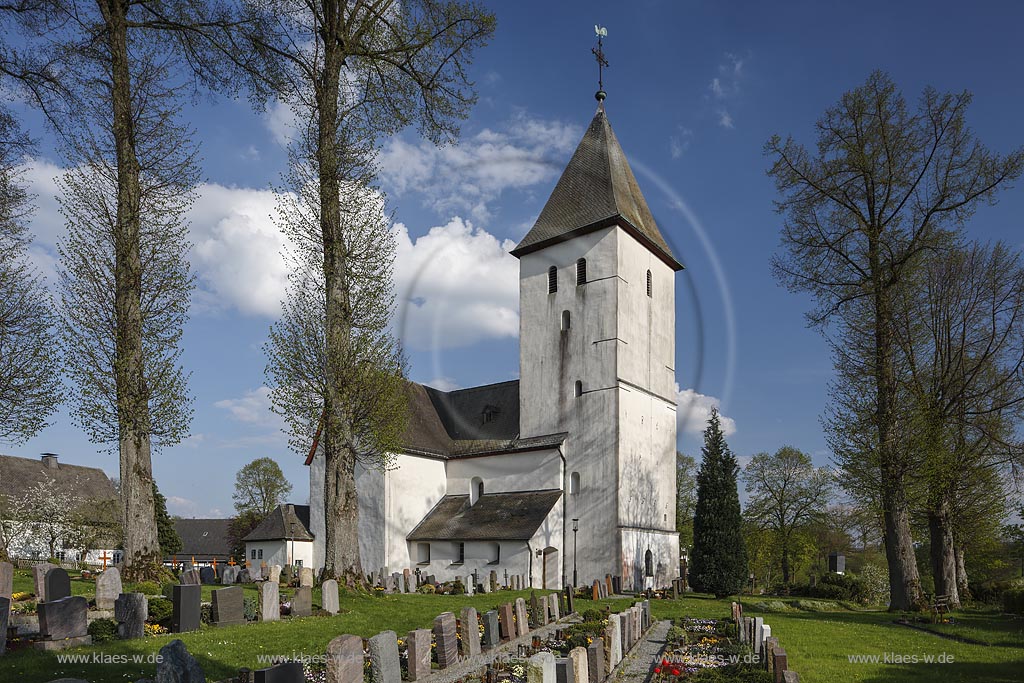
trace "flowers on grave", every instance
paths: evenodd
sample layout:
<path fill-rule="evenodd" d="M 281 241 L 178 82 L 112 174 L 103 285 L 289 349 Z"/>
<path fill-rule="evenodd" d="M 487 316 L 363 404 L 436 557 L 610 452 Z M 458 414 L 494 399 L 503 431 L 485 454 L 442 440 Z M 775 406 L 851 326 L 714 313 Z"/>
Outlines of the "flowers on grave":
<path fill-rule="evenodd" d="M 164 634 L 168 633 L 168 629 L 164 627 L 159 624 L 151 623 L 144 623 L 144 632 L 146 636 L 155 636 Z"/>
<path fill-rule="evenodd" d="M 21 591 L 12 593 L 11 600 L 15 602 L 33 597 L 33 593 Z"/>

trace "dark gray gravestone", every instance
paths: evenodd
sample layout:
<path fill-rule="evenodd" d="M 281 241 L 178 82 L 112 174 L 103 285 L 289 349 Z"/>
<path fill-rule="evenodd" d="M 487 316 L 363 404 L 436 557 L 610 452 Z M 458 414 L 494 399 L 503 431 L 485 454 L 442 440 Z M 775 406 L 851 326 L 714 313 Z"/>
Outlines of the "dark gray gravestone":
<path fill-rule="evenodd" d="M 216 571 L 211 567 L 205 566 L 199 570 L 199 579 L 202 584 L 215 584 L 217 581 Z"/>
<path fill-rule="evenodd" d="M 456 619 L 453 613 L 445 612 L 435 618 L 433 630 L 436 646 L 436 650 L 439 667 L 443 669 L 453 666 L 458 661 L 458 649 L 456 627 Z"/>
<path fill-rule="evenodd" d="M 622 594 L 622 580 L 621 576 L 614 576 L 612 582 L 612 584 L 615 594 Z"/>
<path fill-rule="evenodd" d="M 535 591 L 531 591 L 530 602 L 530 624 L 531 628 L 537 628 L 541 625 L 546 625 L 547 621 L 546 616 L 546 607 L 542 610 Z"/>
<path fill-rule="evenodd" d="M 837 552 L 833 552 L 829 554 L 828 562 L 829 564 L 829 572 L 838 573 L 845 573 L 845 555 Z"/>
<path fill-rule="evenodd" d="M 201 616 L 201 587 L 195 584 L 173 586 L 172 593 L 172 609 L 171 632 L 178 633 L 195 631 L 200 628 Z"/>
<path fill-rule="evenodd" d="M 431 631 L 427 629 L 420 629 L 408 632 L 407 645 L 409 680 L 414 681 L 424 678 L 431 674 Z"/>
<path fill-rule="evenodd" d="M 197 585 L 200 583 L 199 570 L 195 569 L 190 569 L 182 572 L 180 579 L 180 584 L 185 585 Z"/>
<path fill-rule="evenodd" d="M 371 683 L 401 683 L 401 672 L 396 633 L 392 631 L 384 631 L 368 639 L 368 647 L 371 669 L 370 675 Z"/>
<path fill-rule="evenodd" d="M 571 658 L 560 658 L 556 660 L 556 683 L 575 683 L 574 668 Z"/>
<path fill-rule="evenodd" d="M 239 585 L 212 591 L 212 607 L 211 614 L 213 623 L 218 626 L 226 626 L 245 624 L 244 607 L 244 597 L 243 590 Z"/>
<path fill-rule="evenodd" d="M 431 585 L 435 585 L 436 583 L 436 577 L 433 575 L 428 575 L 426 578 L 426 583 L 430 584 Z"/>
<path fill-rule="evenodd" d="M 0 657 L 4 654 L 6 647 L 7 631 L 9 623 L 9 619 L 11 602 L 10 598 L 6 597 L 0 596 Z"/>
<path fill-rule="evenodd" d="M 306 680 L 302 663 L 298 662 L 287 662 L 268 668 L 254 671 L 254 683 L 305 683 Z"/>
<path fill-rule="evenodd" d="M 565 602 L 566 600 L 565 610 L 566 614 L 570 614 L 575 613 L 575 586 L 570 585 L 565 588 Z"/>
<path fill-rule="evenodd" d="M 143 638 L 145 634 L 144 626 L 148 615 L 148 602 L 146 596 L 141 593 L 123 593 L 116 599 L 114 608 L 115 618 L 118 623 L 117 628 L 119 639 L 132 639 Z"/>
<path fill-rule="evenodd" d="M 175 639 L 159 650 L 160 659 L 157 665 L 154 683 L 206 683 L 205 675 L 195 658 L 188 652 L 183 642 L 179 639 Z"/>
<path fill-rule="evenodd" d="M 589 683 L 599 683 L 604 677 L 605 658 L 602 638 L 594 638 L 587 648 L 588 672 Z"/>
<path fill-rule="evenodd" d="M 68 574 L 63 568 L 57 567 L 53 567 L 46 572 L 44 580 L 44 595 L 47 602 L 59 600 L 71 596 L 70 580 Z"/>
<path fill-rule="evenodd" d="M 492 649 L 498 646 L 501 642 L 499 622 L 499 616 L 497 610 L 490 610 L 483 615 L 484 630 L 483 637 L 483 649 L 488 650 Z"/>
<path fill-rule="evenodd" d="M 0 598 L 11 598 L 13 590 L 13 566 L 10 562 L 0 561 Z"/>
<path fill-rule="evenodd" d="M 312 615 L 312 589 L 309 587 L 300 587 L 296 589 L 291 601 L 291 615 L 294 617 L 303 617 Z"/>
<path fill-rule="evenodd" d="M 559 615 L 568 615 L 566 594 L 563 590 L 563 592 L 559 592 L 558 596 Z"/>
<path fill-rule="evenodd" d="M 500 606 L 499 611 L 500 636 L 502 641 L 506 642 L 515 638 L 515 627 L 513 619 L 513 607 L 511 603 L 505 603 Z"/>
<path fill-rule="evenodd" d="M 45 640 L 60 640 L 83 637 L 87 635 L 87 622 L 88 602 L 84 597 L 74 596 L 38 604 L 39 626 L 40 632 Z"/>

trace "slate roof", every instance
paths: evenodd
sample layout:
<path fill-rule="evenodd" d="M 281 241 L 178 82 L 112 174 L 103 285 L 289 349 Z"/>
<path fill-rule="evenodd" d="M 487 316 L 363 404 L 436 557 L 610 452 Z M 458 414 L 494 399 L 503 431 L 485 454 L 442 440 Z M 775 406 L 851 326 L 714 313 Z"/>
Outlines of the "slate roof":
<path fill-rule="evenodd" d="M 251 532 L 242 540 L 246 542 L 289 539 L 290 540 L 311 541 L 315 539 L 310 530 L 310 509 L 308 505 L 281 504 L 273 511 Z"/>
<path fill-rule="evenodd" d="M 562 494 L 561 490 L 548 490 L 517 492 L 485 493 L 470 507 L 468 495 L 445 495 L 424 518 L 406 537 L 410 541 L 450 540 L 456 541 L 495 540 L 529 540 L 534 535 Z"/>
<path fill-rule="evenodd" d="M 47 479 L 55 480 L 61 489 L 73 491 L 76 495 L 84 500 L 97 500 L 117 498 L 117 492 L 112 482 L 102 469 L 60 462 L 58 457 L 56 468 L 47 467 L 42 460 L 5 455 L 0 455 L 0 495 L 7 497 L 16 497 L 23 494 L 25 490 Z"/>
<path fill-rule="evenodd" d="M 182 541 L 182 550 L 177 553 L 178 558 L 193 556 L 200 558 L 209 559 L 214 557 L 227 559 L 231 553 L 231 545 L 228 539 L 228 531 L 229 519 L 182 519 L 178 518 L 172 520 L 175 528 Z"/>
<path fill-rule="evenodd" d="M 597 112 L 531 230 L 511 253 L 517 257 L 567 239 L 615 224 L 619 225 L 651 250 L 674 270 L 680 270 L 684 267 L 674 256 L 659 230 L 602 106 Z"/>

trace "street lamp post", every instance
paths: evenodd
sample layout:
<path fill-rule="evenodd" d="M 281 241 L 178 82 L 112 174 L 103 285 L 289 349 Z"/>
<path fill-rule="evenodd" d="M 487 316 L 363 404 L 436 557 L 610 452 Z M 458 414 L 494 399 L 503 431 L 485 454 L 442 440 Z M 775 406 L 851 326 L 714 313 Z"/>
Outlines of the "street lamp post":
<path fill-rule="evenodd" d="M 579 518 L 573 518 L 574 545 L 573 564 L 573 585 L 575 589 L 578 585 L 577 566 L 577 535 L 579 524 L 578 526 Z"/>

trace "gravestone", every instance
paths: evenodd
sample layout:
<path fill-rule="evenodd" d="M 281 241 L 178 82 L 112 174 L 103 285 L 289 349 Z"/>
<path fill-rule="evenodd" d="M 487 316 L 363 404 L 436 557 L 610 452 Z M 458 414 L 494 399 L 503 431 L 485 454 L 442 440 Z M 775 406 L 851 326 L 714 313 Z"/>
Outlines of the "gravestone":
<path fill-rule="evenodd" d="M 88 623 L 87 618 L 88 602 L 84 597 L 74 596 L 38 604 L 39 628 L 43 640 L 35 644 L 39 649 L 60 649 L 92 643 L 87 631 Z"/>
<path fill-rule="evenodd" d="M 371 668 L 370 673 L 371 683 L 401 683 L 401 673 L 397 637 L 394 631 L 384 631 L 368 639 L 368 648 Z"/>
<path fill-rule="evenodd" d="M 300 587 L 296 589 L 291 601 L 291 616 L 296 617 L 304 617 L 312 615 L 312 589 L 309 587 Z"/>
<path fill-rule="evenodd" d="M 300 578 L 300 587 L 312 587 L 314 584 L 314 573 L 312 567 L 302 567 L 299 574 Z"/>
<path fill-rule="evenodd" d="M 630 626 L 631 622 L 629 616 L 625 613 L 620 613 L 614 616 L 620 623 L 620 629 L 622 644 L 623 657 L 629 652 L 632 647 L 632 639 Z"/>
<path fill-rule="evenodd" d="M 566 614 L 573 614 L 576 612 L 575 605 L 575 586 L 570 585 L 565 588 L 566 606 Z"/>
<path fill-rule="evenodd" d="M 546 615 L 546 609 L 542 611 L 535 591 L 531 591 L 530 600 L 530 610 L 529 608 L 530 624 L 531 628 L 537 628 L 543 624 L 547 624 Z M 544 616 L 541 615 L 543 611 Z"/>
<path fill-rule="evenodd" d="M 383 578 L 384 588 L 385 594 L 392 594 L 396 592 L 397 588 L 397 583 L 393 575 L 390 574 Z"/>
<path fill-rule="evenodd" d="M 425 582 L 430 585 L 436 585 L 436 577 L 433 575 L 427 575 L 426 580 Z"/>
<path fill-rule="evenodd" d="M 114 608 L 114 604 L 117 598 L 123 592 L 123 586 L 119 570 L 115 567 L 110 567 L 98 575 L 96 579 L 95 590 L 95 598 L 96 608 L 100 610 L 109 610 Z"/>
<path fill-rule="evenodd" d="M 570 658 L 558 658 L 556 661 L 556 679 L 557 683 L 573 683 L 575 678 L 574 661 Z"/>
<path fill-rule="evenodd" d="M 269 568 L 269 572 L 267 575 L 267 580 L 274 583 L 280 583 L 282 568 L 281 566 L 275 564 Z"/>
<path fill-rule="evenodd" d="M 398 593 L 402 594 L 406 593 L 406 589 L 405 582 L 404 578 L 402 574 L 398 572 L 393 572 L 392 575 L 395 584 L 396 584 Z"/>
<path fill-rule="evenodd" d="M 56 601 L 71 596 L 70 580 L 68 574 L 63 568 L 57 567 L 53 567 L 46 571 L 44 578 L 44 598 L 46 602 Z"/>
<path fill-rule="evenodd" d="M 559 613 L 561 615 L 568 615 L 567 606 L 566 595 L 564 591 L 560 591 L 556 594 Z"/>
<path fill-rule="evenodd" d="M 10 562 L 0 561 L 0 598 L 5 598 L 10 599 L 13 593 L 13 566 Z"/>
<path fill-rule="evenodd" d="M 274 581 L 268 581 L 260 584 L 259 607 L 260 621 L 276 621 L 280 619 L 279 588 L 279 584 Z"/>
<path fill-rule="evenodd" d="M 520 637 L 528 634 L 530 630 L 529 626 L 527 610 L 525 599 L 521 597 L 515 600 L 516 635 Z"/>
<path fill-rule="evenodd" d="M 180 579 L 180 584 L 185 585 L 199 585 L 200 581 L 200 573 L 198 569 L 193 568 L 182 572 Z"/>
<path fill-rule="evenodd" d="M 615 615 L 611 615 L 608 620 L 608 624 L 605 629 L 605 640 L 604 645 L 608 662 L 606 669 L 609 673 L 621 661 L 623 654 L 621 636 L 621 622 Z"/>
<path fill-rule="evenodd" d="M 47 563 L 40 563 L 32 566 L 34 593 L 37 601 L 46 601 L 45 586 L 45 575 L 54 565 Z"/>
<path fill-rule="evenodd" d="M 465 578 L 464 584 L 467 596 L 471 596 L 474 595 L 475 591 L 474 577 L 471 575 L 467 575 Z"/>
<path fill-rule="evenodd" d="M 753 640 L 753 650 L 755 655 L 760 655 L 763 643 L 763 631 L 764 623 L 762 617 L 754 617 Z"/>
<path fill-rule="evenodd" d="M 406 642 L 408 650 L 407 655 L 409 680 L 415 681 L 427 677 L 431 672 L 431 631 L 427 629 L 417 629 L 408 633 Z"/>
<path fill-rule="evenodd" d="M 511 603 L 503 603 L 499 609 L 500 636 L 502 641 L 506 642 L 516 637 L 515 626 L 513 616 L 513 607 Z"/>
<path fill-rule="evenodd" d="M 603 639 L 599 638 L 595 638 L 587 647 L 587 652 L 589 683 L 598 683 L 604 679 L 607 673 L 605 669 L 605 660 L 603 644 Z"/>
<path fill-rule="evenodd" d="M 484 625 L 483 642 L 483 650 L 489 650 L 495 648 L 501 641 L 498 612 L 495 610 L 490 610 L 484 614 L 483 621 Z"/>
<path fill-rule="evenodd" d="M 606 590 L 606 595 L 612 595 L 618 592 L 614 590 L 612 578 L 610 574 L 606 574 L 605 578 Z"/>
<path fill-rule="evenodd" d="M 456 628 L 456 620 L 454 614 L 446 611 L 434 619 L 433 632 L 436 646 L 437 660 L 440 668 L 447 668 L 455 664 L 458 659 L 458 652 Z"/>
<path fill-rule="evenodd" d="M 189 632 L 199 630 L 201 622 L 201 587 L 197 584 L 190 584 L 173 586 L 171 595 L 172 605 L 171 632 L 176 633 Z"/>
<path fill-rule="evenodd" d="M 207 585 L 216 584 L 216 572 L 212 567 L 208 566 L 200 567 L 199 574 L 200 583 Z"/>
<path fill-rule="evenodd" d="M 145 595 L 141 593 L 122 593 L 115 601 L 114 611 L 119 639 L 136 639 L 145 637 L 145 623 L 148 616 L 148 601 Z"/>
<path fill-rule="evenodd" d="M 592 600 L 596 601 L 600 600 L 602 596 L 599 581 L 595 580 L 592 587 Z"/>
<path fill-rule="evenodd" d="M 480 639 L 479 622 L 477 610 L 473 607 L 465 607 L 461 610 L 459 627 L 463 649 L 463 655 L 467 657 L 473 657 L 480 654 L 481 650 Z"/>
<path fill-rule="evenodd" d="M 286 662 L 268 668 L 257 670 L 253 672 L 253 679 L 254 683 L 305 683 L 306 679 L 305 677 L 303 664 L 300 662 Z"/>
<path fill-rule="evenodd" d="M 491 592 L 497 592 L 498 588 L 498 579 L 496 570 L 491 570 L 489 579 L 490 589 Z"/>
<path fill-rule="evenodd" d="M 613 576 L 612 579 L 612 592 L 615 594 L 622 594 L 622 576 Z"/>
<path fill-rule="evenodd" d="M 336 637 L 330 641 L 326 649 L 326 670 L 328 683 L 342 683 L 363 682 L 364 672 L 363 642 L 361 637 L 347 634 Z"/>
<path fill-rule="evenodd" d="M 238 582 L 239 574 L 241 570 L 238 566 L 233 566 L 229 565 L 224 568 L 221 577 L 221 585 L 231 586 Z"/>
<path fill-rule="evenodd" d="M 560 593 L 552 593 L 547 596 L 548 610 L 547 610 L 550 621 L 557 621 L 560 619 L 559 600 Z"/>
<path fill-rule="evenodd" d="M 156 668 L 154 683 L 206 683 L 205 675 L 195 658 L 188 652 L 183 642 L 179 639 L 175 639 L 159 650 L 159 661 Z"/>
<path fill-rule="evenodd" d="M 555 656 L 550 652 L 540 652 L 530 657 L 527 666 L 527 683 L 556 683 L 556 675 Z"/>
<path fill-rule="evenodd" d="M 249 568 L 243 568 L 238 571 L 238 575 L 237 579 L 238 583 L 245 584 L 251 584 L 254 580 L 252 572 Z"/>
<path fill-rule="evenodd" d="M 0 596 L 0 657 L 4 654 L 6 647 L 7 632 L 9 624 L 11 601 L 9 597 Z"/>
<path fill-rule="evenodd" d="M 781 683 L 784 679 L 784 674 L 788 668 L 788 658 L 785 650 L 775 646 L 771 652 L 771 657 L 770 664 L 771 670 L 774 674 L 774 682 Z"/>
<path fill-rule="evenodd" d="M 404 568 L 402 573 L 403 575 L 403 593 L 414 593 L 416 588 L 413 584 L 412 573 L 408 568 Z"/>
<path fill-rule="evenodd" d="M 228 626 L 245 624 L 244 599 L 244 590 L 239 586 L 234 586 L 212 591 L 212 604 L 211 615 L 213 623 L 218 626 Z"/>
<path fill-rule="evenodd" d="M 331 614 L 337 614 L 340 610 L 340 606 L 339 591 L 337 581 L 333 579 L 328 579 L 323 582 L 322 587 L 322 606 L 324 610 Z"/>

